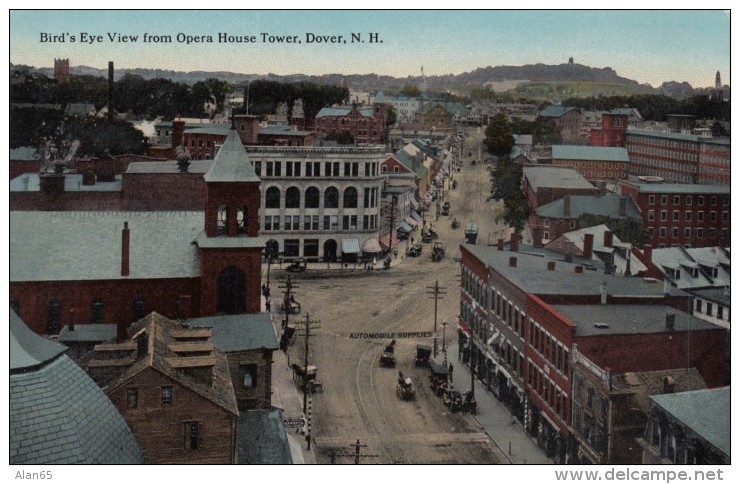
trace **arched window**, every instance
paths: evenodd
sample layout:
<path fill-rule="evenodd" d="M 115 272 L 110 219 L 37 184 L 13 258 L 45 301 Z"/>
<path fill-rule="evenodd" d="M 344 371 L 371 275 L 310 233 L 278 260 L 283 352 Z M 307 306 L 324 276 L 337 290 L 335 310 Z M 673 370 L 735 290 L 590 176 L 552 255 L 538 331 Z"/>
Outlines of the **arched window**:
<path fill-rule="evenodd" d="M 300 208 L 300 190 L 296 187 L 289 187 L 286 192 L 286 208 Z"/>
<path fill-rule="evenodd" d="M 319 208 L 320 198 L 320 194 L 318 188 L 312 186 L 307 189 L 305 193 L 305 208 Z"/>
<path fill-rule="evenodd" d="M 325 190 L 324 199 L 324 208 L 338 208 L 338 199 L 339 195 L 338 193 L 338 189 L 334 187 L 330 187 Z"/>
<path fill-rule="evenodd" d="M 265 200 L 266 208 L 280 208 L 280 190 L 276 187 L 270 187 L 266 192 Z"/>
<path fill-rule="evenodd" d="M 248 218 L 247 216 L 247 207 L 242 205 L 237 207 L 237 235 L 242 234 L 247 234 L 247 223 Z"/>
<path fill-rule="evenodd" d="M 47 333 L 53 335 L 58 334 L 61 328 L 61 307 L 59 301 L 55 298 L 51 298 L 47 303 Z"/>
<path fill-rule="evenodd" d="M 344 191 L 343 202 L 343 208 L 357 208 L 357 189 L 353 187 L 349 187 Z"/>
<path fill-rule="evenodd" d="M 217 235 L 221 236 L 222 235 L 226 235 L 228 230 L 227 221 L 227 208 L 224 204 L 218 207 L 217 230 Z"/>
<path fill-rule="evenodd" d="M 136 295 L 133 300 L 133 307 L 134 321 L 138 321 L 146 316 L 146 301 L 142 295 Z"/>

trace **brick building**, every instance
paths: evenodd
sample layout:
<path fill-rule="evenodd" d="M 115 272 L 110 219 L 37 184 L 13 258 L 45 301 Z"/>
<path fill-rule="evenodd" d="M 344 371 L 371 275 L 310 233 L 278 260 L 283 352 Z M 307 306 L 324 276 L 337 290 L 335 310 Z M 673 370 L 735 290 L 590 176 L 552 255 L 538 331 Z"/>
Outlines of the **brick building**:
<path fill-rule="evenodd" d="M 549 120 L 554 126 L 560 134 L 560 141 L 567 144 L 579 142 L 580 130 L 581 113 L 579 109 L 571 107 L 567 107 L 556 105 L 547 106 L 547 107 L 538 113 L 538 117 Z"/>
<path fill-rule="evenodd" d="M 629 129 L 626 134 L 624 146 L 628 151 L 631 162 L 631 174 L 662 177 L 667 181 L 686 184 L 730 185 L 730 138 L 713 138 L 690 134 Z"/>
<path fill-rule="evenodd" d="M 561 199 L 567 195 L 596 195 L 601 191 L 582 176 L 579 171 L 574 168 L 563 166 L 530 165 L 522 167 L 523 173 L 522 188 L 526 198 L 530 214 L 535 214 L 538 208 L 551 202 Z"/>
<path fill-rule="evenodd" d="M 260 311 L 261 257 L 264 241 L 258 237 L 259 221 L 259 180 L 235 131 L 231 131 L 212 165 L 202 178 L 205 186 L 204 204 L 199 211 L 99 211 L 11 211 L 10 216 L 11 301 L 32 329 L 41 334 L 58 332 L 63 325 L 71 323 L 131 323 L 153 310 L 170 318 L 206 316 L 218 314 L 256 313 Z"/>
<path fill-rule="evenodd" d="M 355 105 L 348 107 L 336 107 L 322 108 L 316 116 L 315 121 L 315 128 L 317 132 L 324 136 L 341 131 L 348 131 L 353 137 L 356 144 L 369 144 L 384 143 L 387 138 L 387 105 L 383 103 L 377 103 L 371 106 L 359 107 Z"/>
<path fill-rule="evenodd" d="M 626 149 L 617 147 L 586 146 L 568 145 L 552 145 L 552 166 L 567 166 L 577 169 L 587 180 L 617 180 L 627 178 L 630 164 Z"/>
<path fill-rule="evenodd" d="M 506 252 L 502 240 L 496 248 L 466 244 L 461 246 L 462 279 L 460 333 L 461 352 L 476 369 L 475 373 L 510 409 L 512 414 L 545 449 L 548 455 L 560 461 L 573 453 L 568 435 L 572 420 L 572 393 L 571 366 L 574 347 L 587 356 L 597 354 L 613 371 L 652 371 L 695 366 L 710 388 L 725 384 L 723 330 L 679 311 L 688 307 L 689 299 L 685 293 L 648 280 L 610 275 L 584 269 L 588 263 L 575 257 L 573 262 L 552 259 L 547 255 L 520 252 L 517 239 L 513 238 Z M 666 325 L 666 313 L 676 313 L 673 325 Z"/>
<path fill-rule="evenodd" d="M 628 124 L 629 114 L 624 109 L 601 113 L 601 123 L 598 129 L 589 129 L 588 136 L 589 145 L 603 147 L 624 147 L 625 137 Z"/>
<path fill-rule="evenodd" d="M 641 212 L 643 223 L 647 231 L 649 243 L 655 247 L 668 247 L 678 245 L 689 247 L 701 247 L 716 246 L 729 247 L 731 242 L 730 185 L 651 183 L 620 181 L 617 185 L 617 192 L 624 196 L 629 196 L 635 200 Z M 650 180 L 646 176 L 641 181 Z"/>

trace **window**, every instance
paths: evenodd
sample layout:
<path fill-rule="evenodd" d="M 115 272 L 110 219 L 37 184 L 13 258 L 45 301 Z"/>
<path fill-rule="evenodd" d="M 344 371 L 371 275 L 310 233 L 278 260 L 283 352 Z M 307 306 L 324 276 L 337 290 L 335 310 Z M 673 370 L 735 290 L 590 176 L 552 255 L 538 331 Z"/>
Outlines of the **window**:
<path fill-rule="evenodd" d="M 320 196 L 318 188 L 311 186 L 306 190 L 305 195 L 305 208 L 319 208 Z M 310 167 L 310 164 L 306 165 Z"/>
<path fill-rule="evenodd" d="M 716 316 L 718 319 L 722 319 L 723 317 L 723 310 L 724 310 L 723 306 L 719 305 L 717 307 L 717 312 Z"/>
<path fill-rule="evenodd" d="M 297 239 L 286 239 L 284 243 L 284 255 L 287 257 L 299 257 L 300 241 Z"/>
<path fill-rule="evenodd" d="M 659 237 L 661 238 L 665 238 L 666 236 L 666 228 L 664 227 L 660 227 L 659 233 Z"/>
<path fill-rule="evenodd" d="M 199 447 L 201 436 L 201 424 L 198 422 L 184 422 L 185 450 L 197 450 Z"/>
<path fill-rule="evenodd" d="M 699 222 L 703 222 L 704 220 L 704 212 L 702 211 L 698 212 L 697 213 L 697 221 Z"/>
<path fill-rule="evenodd" d="M 262 176 L 261 170 L 262 164 L 262 162 L 260 161 L 255 161 L 254 163 L 254 167 L 256 175 L 258 176 Z"/>
<path fill-rule="evenodd" d="M 300 190 L 296 187 L 289 187 L 286 191 L 286 208 L 300 208 Z"/>
<path fill-rule="evenodd" d="M 649 195 L 648 200 L 648 204 L 650 205 L 654 205 L 655 203 L 655 195 Z"/>
<path fill-rule="evenodd" d="M 691 222 L 692 218 L 692 212 L 690 211 L 686 211 L 685 214 L 685 221 L 687 222 Z"/>
<path fill-rule="evenodd" d="M 648 213 L 648 221 L 654 221 L 655 217 L 655 215 L 654 210 L 649 210 Z"/>
<path fill-rule="evenodd" d="M 281 196 L 279 188 L 273 186 L 267 189 L 265 197 L 265 204 L 266 208 L 280 208 L 280 198 Z"/>
<path fill-rule="evenodd" d="M 282 176 L 281 171 L 282 162 L 274 162 L 274 167 L 275 167 L 274 171 L 274 175 L 278 177 Z"/>
<path fill-rule="evenodd" d="M 691 195 L 687 195 L 685 198 L 685 204 L 688 205 L 692 205 L 692 197 Z"/>
<path fill-rule="evenodd" d="M 324 208 L 338 208 L 338 198 L 339 196 L 338 189 L 334 187 L 330 187 L 325 190 L 324 197 Z"/>
<path fill-rule="evenodd" d="M 661 205 L 667 205 L 668 199 L 667 195 L 662 195 L 661 198 Z"/>
<path fill-rule="evenodd" d="M 698 196 L 698 204 L 699 206 L 703 206 L 704 204 L 704 196 Z"/>
<path fill-rule="evenodd" d="M 674 238 L 678 238 L 678 233 L 679 235 L 678 229 L 679 228 L 675 227 L 673 228 L 672 229 L 672 237 Z"/>
<path fill-rule="evenodd" d="M 61 328 L 61 312 L 60 303 L 57 298 L 51 298 L 47 303 L 47 333 L 53 335 L 58 334 Z"/>
<path fill-rule="evenodd" d="M 663 221 L 667 221 L 667 212 L 666 210 L 662 210 L 660 214 L 660 220 Z"/>
<path fill-rule="evenodd" d="M 136 388 L 131 388 L 127 389 L 127 407 L 130 408 L 137 408 L 138 404 L 138 389 Z"/>
<path fill-rule="evenodd" d="M 270 161 L 269 160 L 266 164 L 266 176 L 271 177 L 269 176 L 273 176 L 274 170 L 274 162 Z"/>
<path fill-rule="evenodd" d="M 243 386 L 246 388 L 252 388 L 256 386 L 257 374 L 257 365 L 253 364 L 249 364 L 245 365 L 242 365 L 243 377 Z"/>
<path fill-rule="evenodd" d="M 677 195 L 673 197 L 673 204 L 675 205 L 679 205 L 680 203 L 680 196 L 677 196 Z"/>
<path fill-rule="evenodd" d="M 98 298 L 94 298 L 91 304 L 91 322 L 94 324 L 104 324 L 104 305 L 102 299 Z"/>
<path fill-rule="evenodd" d="M 710 211 L 709 218 L 709 222 L 716 222 L 716 212 L 714 211 Z"/>
<path fill-rule="evenodd" d="M 713 311 L 713 304 L 709 302 L 707 302 L 706 307 L 706 312 L 705 310 L 706 315 L 707 315 L 711 316 Z"/>
<path fill-rule="evenodd" d="M 672 217 L 674 222 L 678 222 L 680 219 L 680 212 L 676 210 L 673 211 L 673 215 Z"/>
<path fill-rule="evenodd" d="M 344 191 L 343 202 L 343 208 L 357 208 L 357 202 L 358 196 L 357 189 L 353 187 L 349 187 Z"/>
<path fill-rule="evenodd" d="M 703 238 L 703 229 L 699 228 L 697 230 L 696 228 L 697 235 L 696 233 L 697 238 Z"/>
<path fill-rule="evenodd" d="M 710 206 L 716 206 L 717 204 L 717 198 L 716 196 L 712 196 L 710 199 Z"/>
<path fill-rule="evenodd" d="M 304 239 L 304 257 L 319 257 L 319 239 Z M 316 221 L 318 225 L 318 217 L 316 217 Z"/>
<path fill-rule="evenodd" d="M 172 405 L 173 397 L 173 387 L 171 386 L 163 386 L 161 389 L 161 395 L 162 405 L 168 406 Z"/>
<path fill-rule="evenodd" d="M 691 229 L 689 228 L 685 228 L 685 230 L 684 237 L 688 239 L 691 238 Z"/>

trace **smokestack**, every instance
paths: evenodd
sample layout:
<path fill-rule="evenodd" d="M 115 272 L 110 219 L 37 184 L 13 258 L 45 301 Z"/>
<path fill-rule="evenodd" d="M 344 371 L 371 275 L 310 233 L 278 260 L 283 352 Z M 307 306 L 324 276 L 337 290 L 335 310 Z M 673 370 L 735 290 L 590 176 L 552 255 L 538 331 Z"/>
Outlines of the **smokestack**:
<path fill-rule="evenodd" d="M 509 260 L 509 267 L 516 268 L 517 266 L 517 257 L 510 257 Z"/>
<path fill-rule="evenodd" d="M 504 240 L 501 238 L 499 238 L 497 242 L 497 248 L 499 251 L 503 251 L 504 245 Z"/>
<path fill-rule="evenodd" d="M 130 256 L 130 232 L 128 226 L 128 221 L 124 222 L 124 227 L 122 231 L 122 238 L 121 261 L 121 276 L 129 276 Z"/>
<path fill-rule="evenodd" d="M 113 61 L 109 61 L 108 64 L 108 119 L 111 120 L 113 119 L 113 97 L 114 75 L 114 65 Z"/>
<path fill-rule="evenodd" d="M 519 243 L 518 234 L 514 233 L 512 233 L 510 237 L 510 251 L 513 252 L 518 252 L 519 247 Z"/>
<path fill-rule="evenodd" d="M 568 216 L 570 216 L 570 196 L 566 195 L 563 200 L 564 200 L 563 207 L 563 215 Z"/>
<path fill-rule="evenodd" d="M 578 265 L 574 267 L 574 272 L 578 274 L 582 274 L 583 272 L 583 266 Z"/>
<path fill-rule="evenodd" d="M 116 340 L 117 343 L 121 343 L 127 339 L 127 335 L 126 324 L 121 320 L 120 319 L 117 323 L 117 327 Z"/>
<path fill-rule="evenodd" d="M 547 266 L 547 270 L 550 271 L 554 271 L 555 269 L 555 261 L 548 261 Z"/>
<path fill-rule="evenodd" d="M 171 145 L 172 149 L 176 149 L 178 146 L 183 145 L 184 128 L 185 122 L 180 119 L 176 119 L 172 121 L 171 140 Z"/>
<path fill-rule="evenodd" d="M 594 235 L 589 233 L 584 234 L 584 240 L 583 257 L 590 260 L 593 256 L 593 245 Z"/>
<path fill-rule="evenodd" d="M 675 313 L 666 313 L 666 329 L 669 331 L 674 331 L 675 329 Z"/>
<path fill-rule="evenodd" d="M 601 299 L 600 301 L 603 306 L 607 303 L 607 292 L 606 287 L 607 285 L 605 281 L 604 281 L 600 283 L 600 295 Z"/>
<path fill-rule="evenodd" d="M 604 234 L 604 238 L 603 243 L 604 247 L 612 247 L 613 245 L 613 233 L 610 231 L 605 231 Z"/>

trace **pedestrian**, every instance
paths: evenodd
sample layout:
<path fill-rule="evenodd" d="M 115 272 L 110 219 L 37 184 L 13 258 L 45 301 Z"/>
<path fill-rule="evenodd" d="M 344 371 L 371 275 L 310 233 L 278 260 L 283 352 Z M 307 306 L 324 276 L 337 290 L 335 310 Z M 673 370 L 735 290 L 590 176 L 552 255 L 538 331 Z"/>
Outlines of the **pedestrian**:
<path fill-rule="evenodd" d="M 449 378 L 451 384 L 453 380 L 453 366 L 450 362 L 448 371 L 449 373 Z"/>

